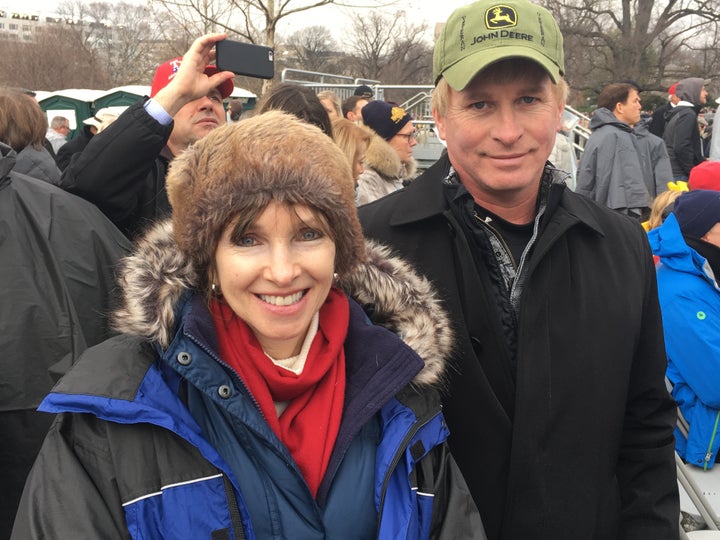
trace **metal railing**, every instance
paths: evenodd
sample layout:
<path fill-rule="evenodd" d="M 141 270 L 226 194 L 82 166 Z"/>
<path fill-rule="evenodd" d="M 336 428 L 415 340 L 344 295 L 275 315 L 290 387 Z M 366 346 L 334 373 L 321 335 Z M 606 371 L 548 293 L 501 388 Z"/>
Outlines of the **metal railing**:
<path fill-rule="evenodd" d="M 385 85 L 378 81 L 333 74 L 286 68 L 281 75 L 281 81 L 310 86 L 316 92 L 329 90 L 335 92 L 342 101 L 351 96 L 358 85 L 365 84 L 373 89 L 375 99 L 394 101 L 413 116 L 413 122 L 417 125 L 420 132 L 415 152 L 421 169 L 435 161 L 442 151 L 444 145 L 434 136 L 434 122 L 431 112 L 431 99 L 434 85 Z M 575 170 L 590 135 L 589 124 L 589 117 L 567 105 L 563 117 L 563 130 L 572 146 L 575 162 L 569 171 L 575 179 Z"/>

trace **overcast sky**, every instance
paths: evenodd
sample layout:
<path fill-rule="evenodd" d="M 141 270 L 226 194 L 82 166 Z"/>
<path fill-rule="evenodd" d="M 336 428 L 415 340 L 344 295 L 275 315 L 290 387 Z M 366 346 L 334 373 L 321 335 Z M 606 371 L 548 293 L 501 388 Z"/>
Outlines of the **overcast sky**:
<path fill-rule="evenodd" d="M 369 9 L 361 9 L 351 10 L 334 6 L 325 6 L 290 16 L 282 21 L 279 28 L 281 35 L 286 36 L 302 28 L 317 24 L 327 25 L 331 30 L 335 39 L 341 43 L 344 28 L 350 25 L 352 17 L 360 17 L 367 13 Z M 453 10 L 462 5 L 466 4 L 469 0 L 402 0 L 391 6 L 380 8 L 380 11 L 391 14 L 403 9 L 407 17 L 415 23 L 427 22 L 430 32 L 427 39 L 432 39 L 432 32 L 436 22 L 443 22 Z M 24 13 L 36 14 L 51 12 L 55 12 L 61 0 L 33 0 L 29 2 L 25 0 L 0 0 L 0 8 L 9 11 L 20 11 Z"/>

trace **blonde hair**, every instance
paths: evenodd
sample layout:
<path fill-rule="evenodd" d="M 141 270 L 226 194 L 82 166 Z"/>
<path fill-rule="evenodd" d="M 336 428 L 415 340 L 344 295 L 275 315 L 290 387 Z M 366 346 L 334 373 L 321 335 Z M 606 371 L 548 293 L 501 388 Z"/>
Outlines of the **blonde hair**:
<path fill-rule="evenodd" d="M 344 153 L 351 167 L 355 181 L 355 165 L 363 153 L 367 151 L 372 136 L 370 132 L 367 128 L 359 126 L 353 122 L 344 118 L 339 118 L 334 121 L 332 125 L 333 129 L 333 138 L 336 143 Z"/>
<path fill-rule="evenodd" d="M 662 225 L 667 216 L 665 212 L 668 207 L 673 204 L 676 199 L 684 192 L 680 191 L 668 190 L 657 195 L 653 201 L 649 218 L 647 222 L 646 230 L 648 231 L 656 228 Z"/>
<path fill-rule="evenodd" d="M 520 58 L 504 60 L 491 65 L 482 71 L 483 80 L 492 82 L 503 83 L 512 82 L 527 73 L 538 72 L 546 73 L 540 65 L 529 59 Z M 450 86 L 442 76 L 438 81 L 431 98 L 431 108 L 441 117 L 446 115 L 448 105 L 450 90 Z M 568 97 L 569 89 L 567 82 L 561 77 L 556 85 L 554 85 L 557 100 L 564 105 Z"/>
<path fill-rule="evenodd" d="M 327 100 L 331 102 L 339 119 L 343 117 L 341 100 L 335 92 L 329 90 L 325 90 L 318 93 L 317 95 L 320 100 Z"/>

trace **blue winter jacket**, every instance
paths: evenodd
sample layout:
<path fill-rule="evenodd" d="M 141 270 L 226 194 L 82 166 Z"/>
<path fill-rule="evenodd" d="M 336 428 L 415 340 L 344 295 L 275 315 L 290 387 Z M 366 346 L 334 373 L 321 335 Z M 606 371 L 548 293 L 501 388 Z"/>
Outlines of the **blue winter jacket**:
<path fill-rule="evenodd" d="M 61 381 L 41 405 L 42 410 L 59 414 L 26 485 L 12 538 L 44 538 L 220 539 L 449 538 L 485 538 L 479 515 L 446 445 L 448 433 L 435 386 L 443 369 L 441 351 L 453 343 L 443 313 L 432 294 L 425 299 L 427 283 L 417 286 L 420 278 L 406 273 L 392 277 L 402 284 L 402 298 L 385 291 L 394 304 L 388 308 L 381 300 L 367 308 L 388 322 L 426 356 L 425 361 L 395 333 L 371 323 L 362 308 L 352 300 L 346 347 L 346 391 L 342 421 L 330 462 L 315 499 L 291 456 L 269 427 L 243 381 L 219 358 L 215 331 L 204 298 L 187 285 L 190 278 L 168 238 L 170 228 L 165 225 L 152 249 L 140 246 L 141 255 L 128 260 L 123 276 L 125 300 L 117 318 L 124 333 L 91 349 Z M 365 278 L 354 277 L 343 286 L 347 292 L 357 293 Z M 368 282 L 366 289 L 353 296 L 368 297 L 374 287 L 383 287 L 383 280 Z"/>
<path fill-rule="evenodd" d="M 706 469 L 712 468 L 720 445 L 720 388 L 717 383 L 720 378 L 720 291 L 706 260 L 685 242 L 674 214 L 670 214 L 662 226 L 647 233 L 653 253 L 660 258 L 657 269 L 658 284 L 668 362 L 667 377 L 673 385 L 672 393 L 690 427 L 687 439 L 676 429 L 677 451 L 687 462 Z"/>

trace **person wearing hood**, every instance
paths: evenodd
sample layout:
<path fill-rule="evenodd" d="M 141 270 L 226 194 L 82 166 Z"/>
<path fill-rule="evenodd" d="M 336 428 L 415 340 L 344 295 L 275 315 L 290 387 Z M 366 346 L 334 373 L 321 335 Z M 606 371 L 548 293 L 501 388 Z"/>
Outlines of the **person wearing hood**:
<path fill-rule="evenodd" d="M 576 192 L 621 213 L 639 219 L 647 219 L 652 198 L 648 190 L 648 184 L 654 184 L 654 180 L 645 179 L 645 170 L 642 164 L 638 141 L 632 127 L 640 121 L 641 103 L 637 89 L 629 83 L 615 83 L 605 86 L 598 97 L 598 108 L 594 113 L 590 123 L 591 135 L 585 147 L 579 165 Z"/>
<path fill-rule="evenodd" d="M 35 410 L 56 381 L 56 375 L 76 360 L 85 349 L 106 339 L 112 334 L 106 317 L 113 300 L 115 263 L 130 252 L 130 242 L 94 205 L 45 181 L 18 173 L 15 167 L 18 155 L 11 147 L 0 142 L 0 279 L 4 286 L 0 306 L 0 368 L 2 375 L 0 386 L 0 485 L 0 539 L 9 538 L 25 481 L 53 419 L 52 415 Z"/>
<path fill-rule="evenodd" d="M 322 131 L 285 112 L 273 111 L 216 129 L 175 158 L 166 179 L 172 217 L 150 229 L 121 268 L 122 303 L 115 317 L 121 335 L 89 350 L 45 399 L 40 409 L 59 414 L 26 484 L 12 538 L 278 538 L 485 539 L 483 527 L 464 480 L 447 448 L 448 432 L 438 397 L 446 359 L 454 343 L 447 316 L 429 282 L 379 245 L 365 243 L 355 207 L 351 169 L 342 151 Z"/>
<path fill-rule="evenodd" d="M 703 153 L 703 147 L 698 125 L 698 114 L 701 106 L 705 104 L 707 99 L 707 92 L 704 79 L 695 77 L 679 80 L 676 89 L 676 94 L 680 100 L 677 104 L 667 115 L 667 122 L 663 137 L 671 163 L 674 179 L 687 181 L 692 168 L 706 159 Z"/>
<path fill-rule="evenodd" d="M 364 106 L 362 112 L 363 123 L 374 131 L 365 157 L 364 172 L 360 175 L 356 192 L 356 202 L 358 206 L 374 201 L 401 188 L 413 179 L 416 169 L 416 163 L 413 157 L 413 147 L 417 145 L 416 134 L 411 115 L 399 106 L 383 101 L 375 100 Z"/>
<path fill-rule="evenodd" d="M 694 190 L 681 194 L 675 201 L 673 211 L 659 228 L 651 230 L 648 235 L 653 253 L 660 258 L 657 270 L 658 286 L 668 360 L 667 377 L 673 386 L 672 394 L 689 426 L 687 437 L 679 430 L 675 431 L 677 452 L 686 462 L 706 470 L 713 468 L 720 446 L 720 394 L 716 383 L 720 374 L 720 192 L 712 190 Z"/>

